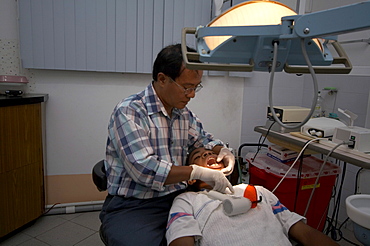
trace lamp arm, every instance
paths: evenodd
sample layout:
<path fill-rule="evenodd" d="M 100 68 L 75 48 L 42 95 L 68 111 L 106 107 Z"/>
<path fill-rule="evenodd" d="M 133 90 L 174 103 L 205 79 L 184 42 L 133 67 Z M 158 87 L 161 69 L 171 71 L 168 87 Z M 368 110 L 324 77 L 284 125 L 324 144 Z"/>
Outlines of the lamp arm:
<path fill-rule="evenodd" d="M 309 38 L 322 37 L 330 35 L 337 35 L 361 30 L 370 28 L 370 1 L 364 2 L 345 6 L 316 12 L 303 15 L 295 16 L 295 19 L 293 31 L 293 36 L 297 36 L 303 38 Z M 282 20 L 285 20 L 291 17 L 283 17 Z"/>

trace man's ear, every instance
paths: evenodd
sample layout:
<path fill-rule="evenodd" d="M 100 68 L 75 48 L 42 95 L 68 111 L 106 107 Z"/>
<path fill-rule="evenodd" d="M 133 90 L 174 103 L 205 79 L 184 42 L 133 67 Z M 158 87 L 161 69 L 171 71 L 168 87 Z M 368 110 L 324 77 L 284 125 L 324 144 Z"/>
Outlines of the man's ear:
<path fill-rule="evenodd" d="M 188 185 L 192 185 L 197 182 L 196 181 L 196 180 L 189 180 L 187 181 Z"/>
<path fill-rule="evenodd" d="M 157 74 L 157 80 L 162 87 L 165 83 L 167 79 L 167 76 L 163 73 L 161 72 Z"/>

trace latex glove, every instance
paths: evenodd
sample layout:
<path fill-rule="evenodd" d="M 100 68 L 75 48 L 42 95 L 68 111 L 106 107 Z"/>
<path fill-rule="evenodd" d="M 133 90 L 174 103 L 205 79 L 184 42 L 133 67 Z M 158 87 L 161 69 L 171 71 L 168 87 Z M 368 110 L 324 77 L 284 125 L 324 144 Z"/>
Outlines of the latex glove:
<path fill-rule="evenodd" d="M 217 162 L 221 162 L 222 159 L 225 166 L 221 171 L 227 176 L 231 174 L 233 171 L 235 163 L 235 158 L 234 156 L 228 148 L 224 147 L 220 149 L 220 151 L 217 158 Z"/>
<path fill-rule="evenodd" d="M 207 183 L 212 186 L 213 186 L 213 190 L 219 191 L 220 192 L 225 193 L 228 187 L 232 194 L 234 191 L 233 187 L 229 181 L 221 171 L 213 170 L 208 168 L 202 167 L 195 165 L 190 165 L 193 169 L 190 176 L 190 180 L 197 179 L 198 179 Z"/>

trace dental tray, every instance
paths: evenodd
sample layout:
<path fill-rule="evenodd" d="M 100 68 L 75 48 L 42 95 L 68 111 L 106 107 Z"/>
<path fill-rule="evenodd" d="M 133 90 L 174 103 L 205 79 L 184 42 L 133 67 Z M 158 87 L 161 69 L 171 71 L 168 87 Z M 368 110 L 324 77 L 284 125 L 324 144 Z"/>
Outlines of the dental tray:
<path fill-rule="evenodd" d="M 6 75 L 0 75 L 0 85 L 10 85 L 14 86 L 27 84 L 28 83 L 28 79 L 24 76 Z"/>

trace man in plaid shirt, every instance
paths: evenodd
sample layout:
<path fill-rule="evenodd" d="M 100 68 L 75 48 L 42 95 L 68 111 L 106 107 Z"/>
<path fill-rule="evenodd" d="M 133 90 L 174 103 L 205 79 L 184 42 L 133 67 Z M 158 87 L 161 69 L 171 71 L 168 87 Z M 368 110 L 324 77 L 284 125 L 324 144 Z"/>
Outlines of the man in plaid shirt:
<path fill-rule="evenodd" d="M 168 215 L 173 199 L 187 187 L 187 180 L 198 179 L 208 183 L 217 191 L 225 192 L 227 188 L 233 193 L 233 187 L 225 176 L 232 172 L 234 165 L 234 156 L 223 143 L 204 130 L 201 121 L 186 106 L 190 99 L 195 97 L 195 93 L 202 88 L 201 81 L 203 72 L 198 70 L 190 70 L 184 67 L 180 44 L 165 47 L 158 55 L 153 66 L 153 80 L 144 91 L 126 98 L 116 106 L 111 116 L 108 128 L 108 135 L 105 166 L 108 180 L 108 195 L 100 215 L 103 236 L 109 245 L 165 245 L 165 231 Z M 197 166 L 185 166 L 188 150 L 201 146 L 211 149 L 218 154 L 218 161 L 223 160 L 226 167 L 221 172 Z"/>

